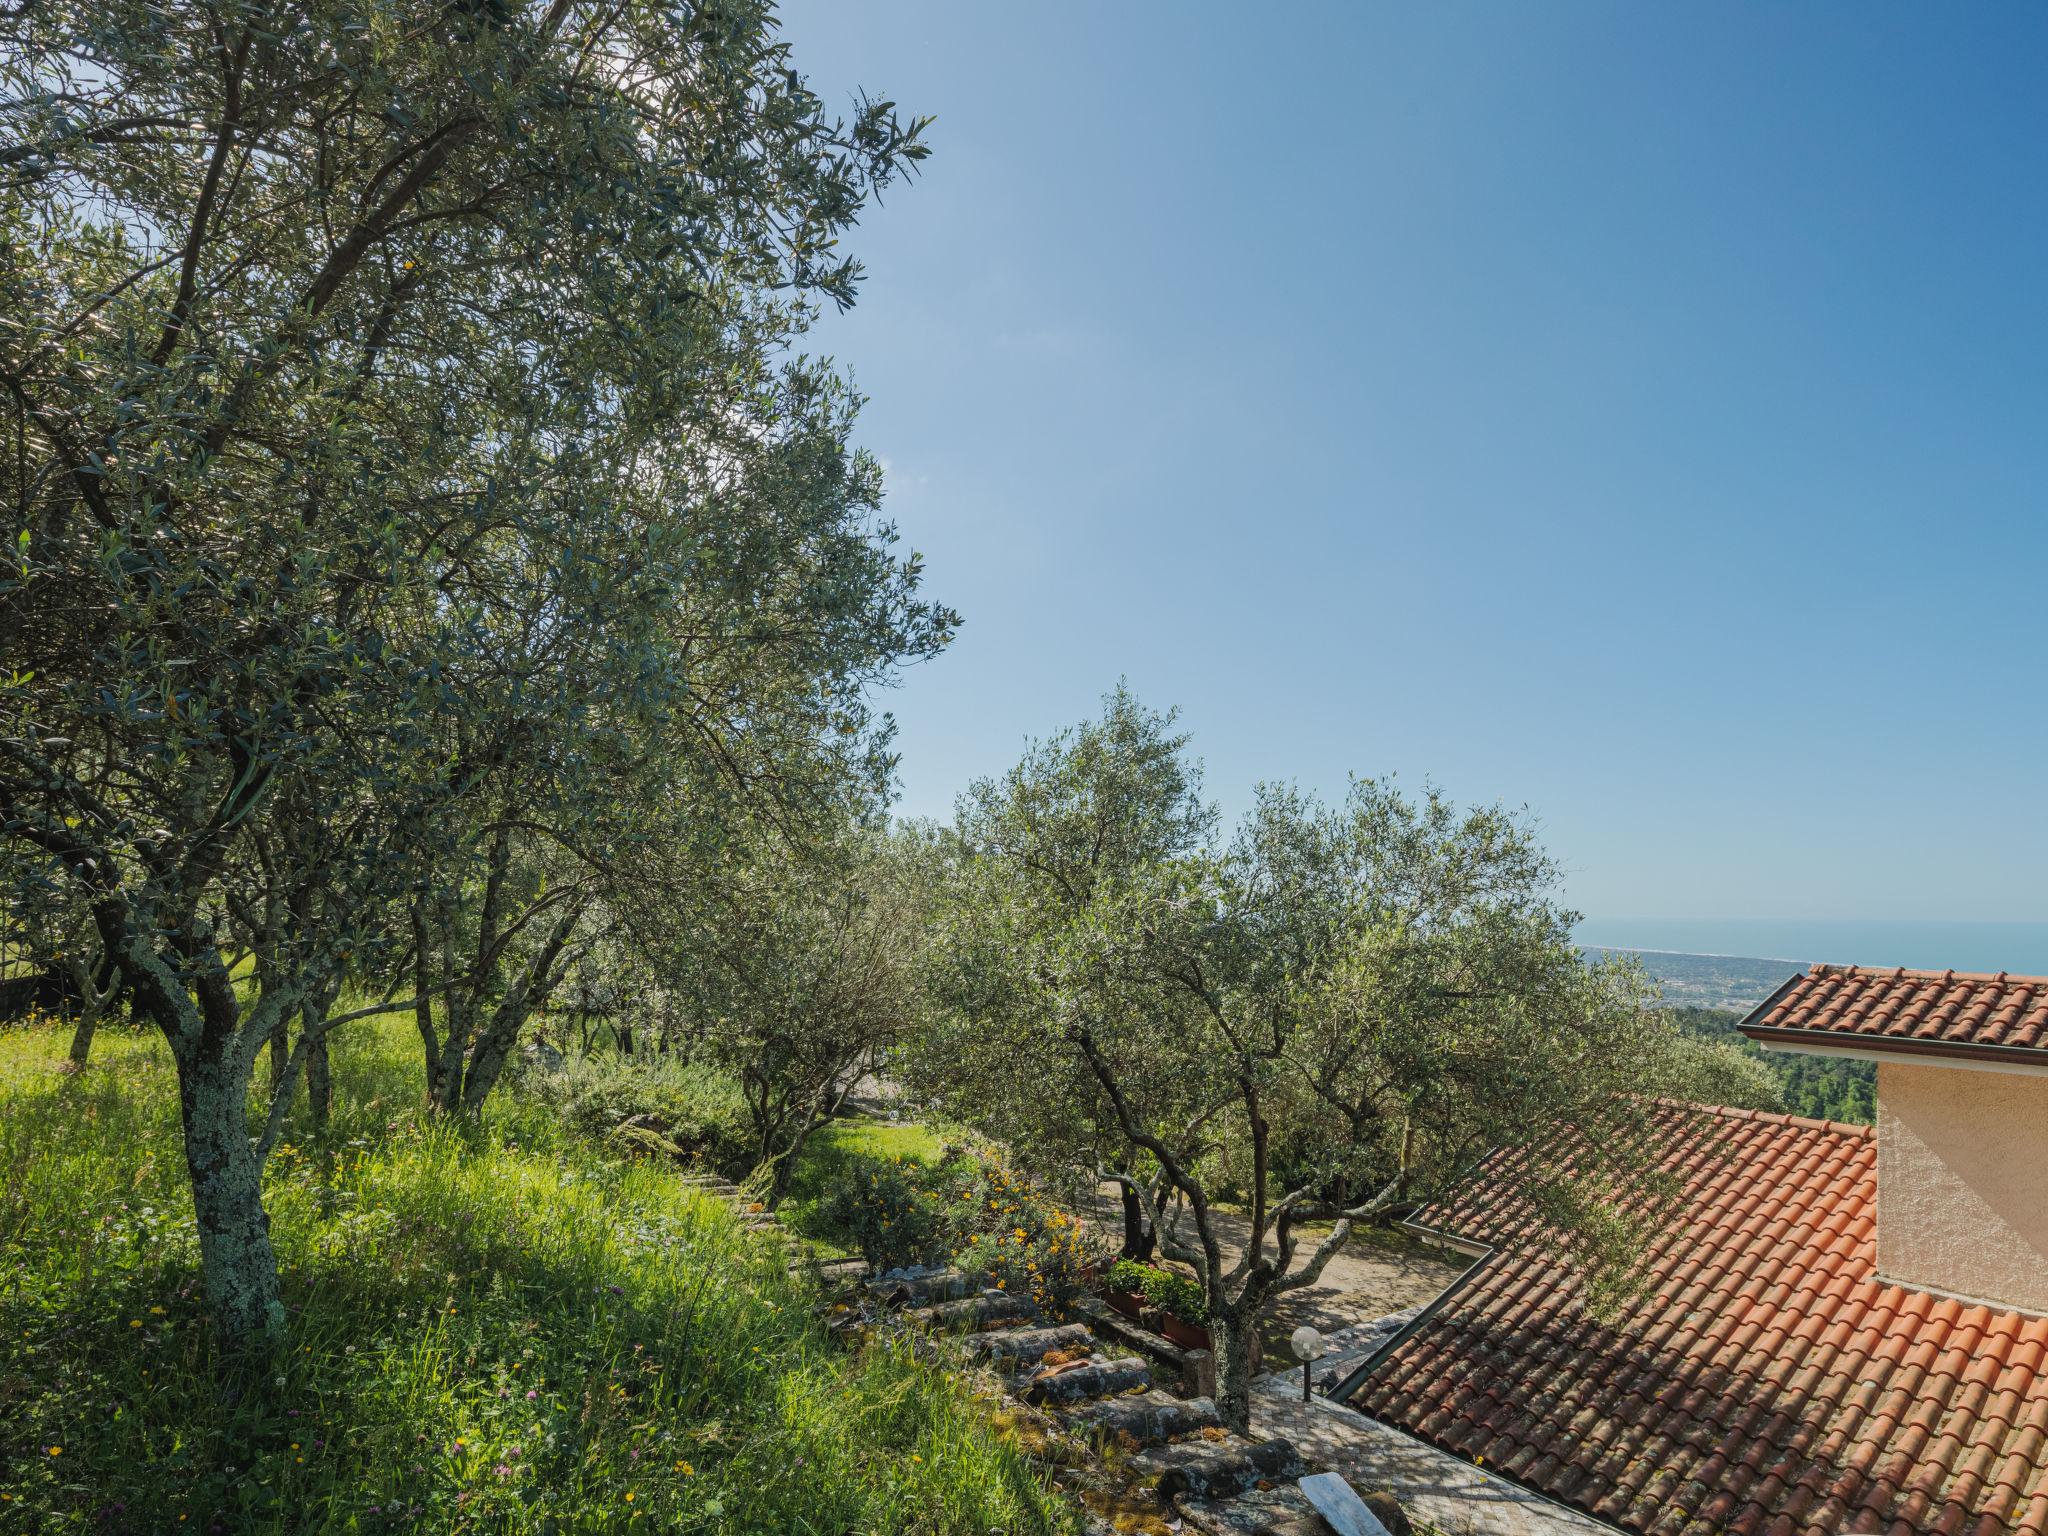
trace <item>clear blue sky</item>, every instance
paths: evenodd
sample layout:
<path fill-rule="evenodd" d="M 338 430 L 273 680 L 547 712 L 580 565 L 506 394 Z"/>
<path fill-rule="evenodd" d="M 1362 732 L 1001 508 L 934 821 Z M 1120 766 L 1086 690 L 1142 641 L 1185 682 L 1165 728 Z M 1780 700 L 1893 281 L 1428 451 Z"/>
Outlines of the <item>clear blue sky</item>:
<path fill-rule="evenodd" d="M 2048 6 L 1815 4 L 989 5 L 802 0 L 783 9 L 799 65 L 831 99 L 862 85 L 936 117 L 930 166 L 855 232 L 871 276 L 860 305 L 820 337 L 871 397 L 861 437 L 890 466 L 892 514 L 966 624 L 955 647 L 896 692 L 907 812 L 943 814 L 966 781 L 1012 762 L 1025 739 L 1087 715 L 1122 674 L 1148 702 L 1179 705 L 1227 811 L 1264 777 L 1340 792 L 1348 772 L 1435 779 L 1457 796 L 1529 805 L 1588 914 L 1637 918 L 2048 919 Z"/>

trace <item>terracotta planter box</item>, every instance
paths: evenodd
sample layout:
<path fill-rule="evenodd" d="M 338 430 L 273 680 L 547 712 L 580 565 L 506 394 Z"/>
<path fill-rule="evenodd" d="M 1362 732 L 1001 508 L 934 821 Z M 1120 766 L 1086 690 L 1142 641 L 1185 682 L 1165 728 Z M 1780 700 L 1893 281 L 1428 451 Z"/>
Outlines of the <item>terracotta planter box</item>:
<path fill-rule="evenodd" d="M 1210 1350 L 1213 1344 L 1208 1329 L 1187 1323 L 1171 1313 L 1160 1313 L 1159 1318 L 1159 1331 L 1170 1341 L 1186 1349 Z"/>
<path fill-rule="evenodd" d="M 1139 1293 L 1105 1287 L 1099 1294 L 1102 1301 L 1113 1310 L 1135 1322 L 1141 1322 L 1146 1303 Z"/>

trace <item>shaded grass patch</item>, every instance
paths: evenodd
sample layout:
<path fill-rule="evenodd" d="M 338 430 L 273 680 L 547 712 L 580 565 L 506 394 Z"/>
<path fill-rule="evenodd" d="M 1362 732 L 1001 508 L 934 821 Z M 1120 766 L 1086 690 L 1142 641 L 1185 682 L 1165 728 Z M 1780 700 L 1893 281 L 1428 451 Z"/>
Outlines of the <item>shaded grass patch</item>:
<path fill-rule="evenodd" d="M 421 1113 L 416 1040 L 391 1019 L 354 1026 L 336 1042 L 337 1116 L 321 1144 L 286 1139 L 265 1174 L 291 1325 L 289 1348 L 256 1365 L 218 1357 L 204 1321 L 169 1059 L 154 1040 L 116 1035 L 83 1077 L 58 1076 L 64 1040 L 49 1031 L 0 1035 L 0 1530 L 296 1532 L 1023 1532 L 1070 1530 L 1072 1516 L 940 1367 L 885 1344 L 848 1354 L 828 1339 L 774 1240 L 742 1230 L 722 1202 L 694 1195 L 666 1166 L 610 1156 L 566 1131 L 552 1109 L 508 1092 L 477 1127 L 449 1124 Z"/>

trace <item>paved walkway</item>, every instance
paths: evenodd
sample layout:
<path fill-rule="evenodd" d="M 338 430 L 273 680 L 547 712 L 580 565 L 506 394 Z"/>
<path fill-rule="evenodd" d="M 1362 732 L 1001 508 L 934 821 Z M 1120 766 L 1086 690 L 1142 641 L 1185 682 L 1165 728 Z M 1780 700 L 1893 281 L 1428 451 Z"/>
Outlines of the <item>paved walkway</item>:
<path fill-rule="evenodd" d="M 1301 1403 L 1298 1376 L 1290 1377 L 1293 1394 L 1262 1387 L 1254 1392 L 1254 1429 L 1261 1433 L 1288 1437 L 1305 1459 L 1341 1474 L 1360 1491 L 1391 1490 L 1412 1520 L 1429 1523 L 1445 1536 L 1613 1536 L 1613 1530 L 1320 1396 L 1308 1404 Z"/>
<path fill-rule="evenodd" d="M 1418 1310 L 1410 1309 L 1329 1335 L 1330 1352 L 1316 1369 L 1317 1397 L 1303 1403 L 1300 1369 L 1271 1372 L 1256 1379 L 1253 1388 L 1254 1432 L 1289 1438 L 1306 1460 L 1343 1475 L 1359 1491 L 1391 1490 L 1412 1520 L 1428 1523 L 1444 1536 L 1612 1536 L 1612 1528 L 1576 1513 L 1320 1395 Z"/>
<path fill-rule="evenodd" d="M 1284 1341 L 1297 1325 L 1312 1324 L 1324 1334 L 1329 1350 L 1316 1366 L 1314 1401 L 1303 1404 L 1299 1366 L 1275 1368 L 1254 1382 L 1254 1431 L 1291 1439 L 1306 1459 L 1345 1476 L 1361 1492 L 1388 1488 L 1411 1516 L 1446 1536 L 1612 1536 L 1614 1530 L 1321 1396 L 1394 1331 L 1456 1279 L 1467 1260 L 1415 1245 L 1407 1248 L 1356 1239 L 1332 1259 L 1315 1286 L 1286 1296 L 1263 1328 L 1269 1366 L 1288 1359 Z M 1114 1185 L 1103 1185 L 1086 1214 L 1105 1237 L 1120 1234 L 1121 1210 Z M 1227 1246 L 1240 1249 L 1249 1223 L 1233 1213 L 1218 1213 L 1220 1235 Z"/>

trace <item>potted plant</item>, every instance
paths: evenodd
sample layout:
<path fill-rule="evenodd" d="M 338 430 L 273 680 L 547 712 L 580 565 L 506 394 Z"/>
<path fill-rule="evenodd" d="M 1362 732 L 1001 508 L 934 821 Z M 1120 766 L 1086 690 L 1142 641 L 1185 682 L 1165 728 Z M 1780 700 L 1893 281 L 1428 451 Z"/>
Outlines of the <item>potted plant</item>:
<path fill-rule="evenodd" d="M 1150 1327 L 1183 1348 L 1206 1349 L 1213 1347 L 1206 1327 L 1207 1309 L 1199 1283 L 1191 1277 L 1135 1261 L 1119 1260 L 1109 1271 L 1101 1293 L 1104 1302 L 1123 1315 Z"/>
<path fill-rule="evenodd" d="M 1209 1350 L 1214 1346 L 1208 1329 L 1184 1321 L 1177 1315 L 1171 1312 L 1161 1312 L 1159 1320 L 1159 1332 L 1170 1341 L 1185 1349 Z"/>
<path fill-rule="evenodd" d="M 1160 1312 L 1159 1331 L 1170 1340 L 1184 1348 L 1209 1349 L 1212 1343 L 1206 1324 L 1207 1308 L 1200 1284 L 1190 1276 L 1155 1268 L 1145 1293 L 1147 1298 Z"/>
<path fill-rule="evenodd" d="M 1127 1259 L 1118 1259 L 1101 1279 L 1099 1294 L 1104 1303 L 1120 1314 L 1135 1322 L 1141 1320 L 1146 1303 L 1143 1289 L 1145 1277 L 1151 1272 L 1150 1267 Z"/>

